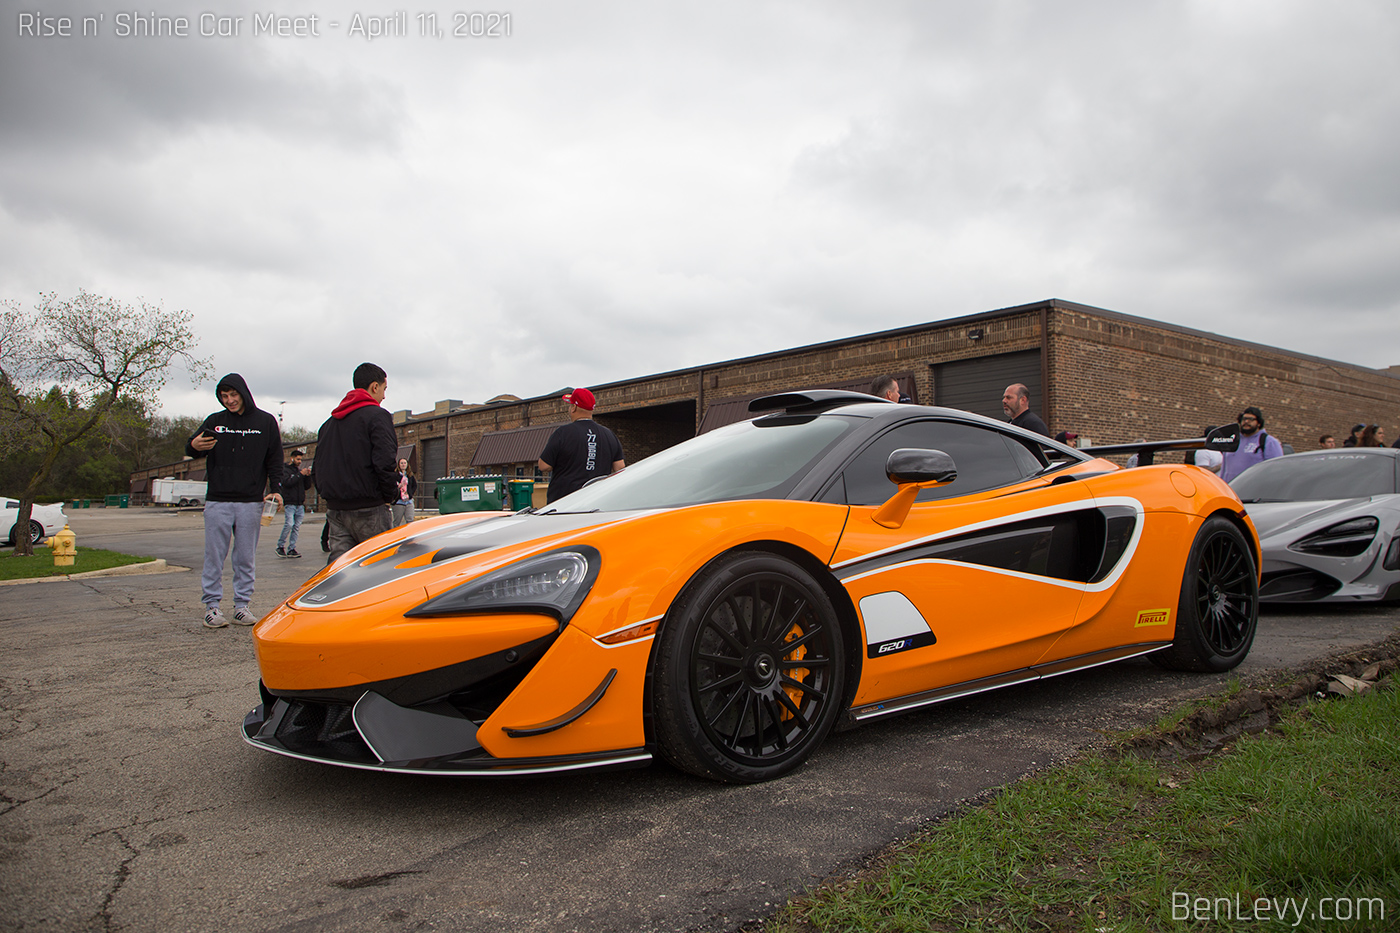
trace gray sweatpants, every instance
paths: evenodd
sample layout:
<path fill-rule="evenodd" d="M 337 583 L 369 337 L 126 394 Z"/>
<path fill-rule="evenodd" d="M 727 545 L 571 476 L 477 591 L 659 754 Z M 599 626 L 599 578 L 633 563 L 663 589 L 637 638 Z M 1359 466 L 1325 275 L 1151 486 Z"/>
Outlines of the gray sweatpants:
<path fill-rule="evenodd" d="M 223 566 L 232 544 L 234 606 L 245 606 L 250 603 L 254 592 L 256 548 L 261 526 L 262 502 L 206 502 L 204 510 L 205 534 L 204 562 L 202 576 L 202 601 L 207 606 L 219 606 L 223 593 Z"/>

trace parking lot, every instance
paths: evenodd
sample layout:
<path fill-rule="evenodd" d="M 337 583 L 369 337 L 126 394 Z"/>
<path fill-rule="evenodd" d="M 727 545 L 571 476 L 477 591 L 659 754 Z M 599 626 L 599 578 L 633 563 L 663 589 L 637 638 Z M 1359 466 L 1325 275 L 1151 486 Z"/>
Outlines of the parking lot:
<path fill-rule="evenodd" d="M 969 699 L 836 735 L 797 773 L 765 785 L 732 787 L 696 780 L 659 763 L 634 771 L 545 779 L 478 781 L 388 775 L 339 769 L 263 754 L 240 741 L 238 723 L 257 701 L 257 672 L 249 629 L 201 627 L 198 572 L 203 538 L 200 512 L 147 509 L 68 511 L 80 545 L 151 555 L 193 571 L 0 587 L 0 865 L 0 928 L 57 930 L 365 930 L 727 931 L 771 912 L 774 906 L 972 798 L 1101 741 L 1104 732 L 1147 724 L 1187 699 L 1221 689 L 1233 676 L 1169 674 L 1141 659 Z M 1237 676 L 1258 679 L 1348 647 L 1376 642 L 1400 627 L 1400 607 L 1265 611 L 1255 649 Z M 264 531 L 258 550 L 257 612 L 267 611 L 322 565 L 319 516 L 309 517 L 298 562 L 275 557 L 277 523 Z"/>

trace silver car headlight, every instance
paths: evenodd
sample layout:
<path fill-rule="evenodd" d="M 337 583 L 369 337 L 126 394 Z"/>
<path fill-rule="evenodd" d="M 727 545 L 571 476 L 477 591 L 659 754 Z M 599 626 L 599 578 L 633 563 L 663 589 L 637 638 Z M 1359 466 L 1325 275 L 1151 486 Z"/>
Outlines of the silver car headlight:
<path fill-rule="evenodd" d="M 1333 557 L 1353 557 L 1363 553 L 1375 538 L 1379 525 L 1377 517 L 1366 516 L 1341 522 L 1298 540 L 1289 545 L 1289 549 L 1307 553 Z"/>
<path fill-rule="evenodd" d="M 600 559 L 597 549 L 586 546 L 574 546 L 533 556 L 467 582 L 435 597 L 407 612 L 405 616 L 428 616 L 512 612 L 535 612 L 553 615 L 566 624 L 587 595 L 598 574 Z"/>

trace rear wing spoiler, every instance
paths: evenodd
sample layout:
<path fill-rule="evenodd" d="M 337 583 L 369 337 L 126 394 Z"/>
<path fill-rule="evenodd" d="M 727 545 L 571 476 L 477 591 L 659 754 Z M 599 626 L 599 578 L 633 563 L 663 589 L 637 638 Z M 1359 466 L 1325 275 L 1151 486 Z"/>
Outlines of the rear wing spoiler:
<path fill-rule="evenodd" d="M 1227 424 L 1211 430 L 1202 438 L 1155 441 L 1112 445 L 1100 445 L 1080 449 L 1081 453 L 1094 456 L 1138 454 L 1138 466 L 1152 466 L 1155 454 L 1160 451 L 1207 449 L 1223 453 L 1237 451 L 1241 432 L 1238 424 Z"/>

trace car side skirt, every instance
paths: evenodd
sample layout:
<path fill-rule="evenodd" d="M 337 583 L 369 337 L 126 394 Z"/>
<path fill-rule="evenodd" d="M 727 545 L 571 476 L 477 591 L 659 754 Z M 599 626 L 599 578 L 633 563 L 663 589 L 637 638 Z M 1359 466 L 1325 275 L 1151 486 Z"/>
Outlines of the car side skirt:
<path fill-rule="evenodd" d="M 988 691 L 1083 670 L 1150 653 L 1170 646 L 1171 642 L 1152 642 L 1117 647 L 1080 656 L 1054 661 L 1000 674 L 852 708 L 845 715 L 848 726 Z"/>

